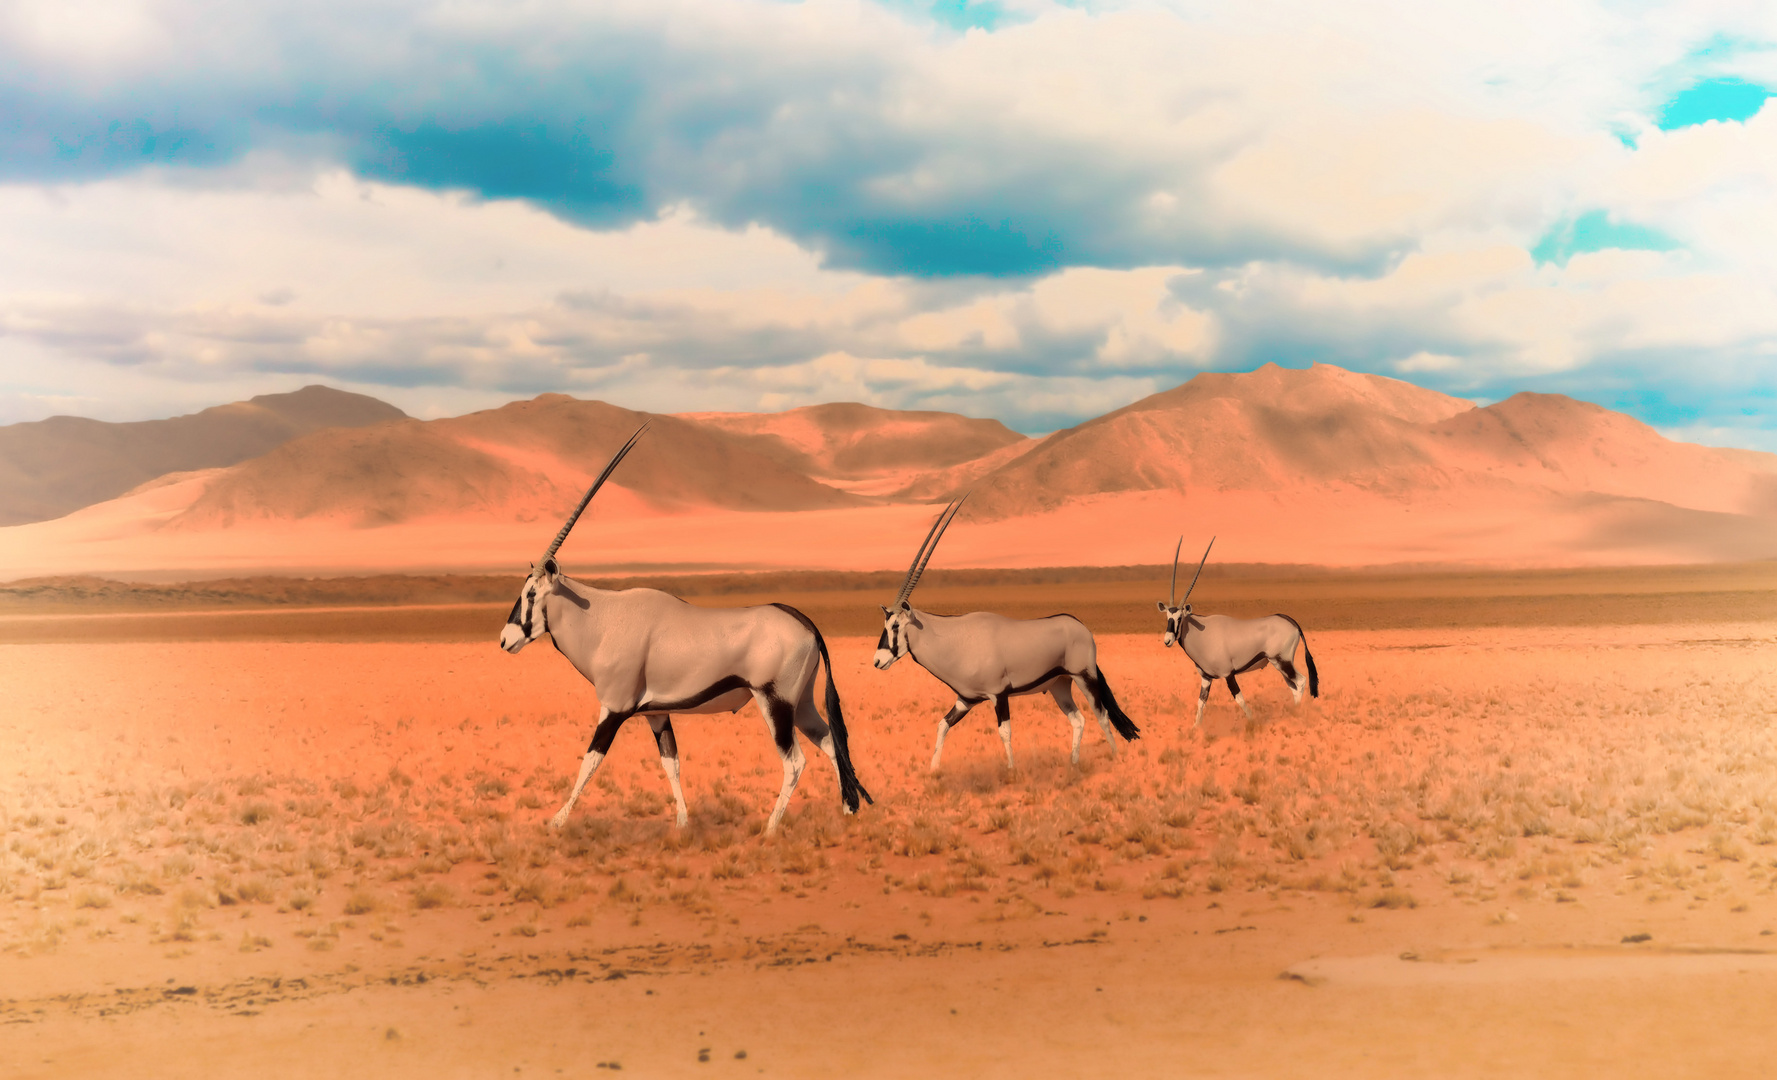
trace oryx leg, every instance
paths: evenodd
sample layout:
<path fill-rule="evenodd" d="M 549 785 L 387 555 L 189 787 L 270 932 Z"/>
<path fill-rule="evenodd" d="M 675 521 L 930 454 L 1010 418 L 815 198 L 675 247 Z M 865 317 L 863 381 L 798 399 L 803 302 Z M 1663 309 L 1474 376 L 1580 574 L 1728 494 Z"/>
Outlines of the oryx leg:
<path fill-rule="evenodd" d="M 794 719 L 795 727 L 826 754 L 835 771 L 836 780 L 840 780 L 835 742 L 830 727 L 820 715 L 810 693 L 798 703 Z M 846 813 L 852 813 L 848 805 Z"/>
<path fill-rule="evenodd" d="M 1079 680 L 1080 689 L 1091 704 L 1093 712 L 1109 746 L 1112 759 L 1116 759 L 1118 750 L 1108 712 L 1099 697 L 1093 690 L 1090 684 Z"/>
<path fill-rule="evenodd" d="M 1200 670 L 1200 691 L 1195 720 L 1193 724 L 1193 730 L 1200 728 L 1201 721 L 1211 689 L 1214 680 L 1206 673 Z"/>
<path fill-rule="evenodd" d="M 959 722 L 972 708 L 975 703 L 965 701 L 959 697 L 948 712 L 938 721 L 936 743 L 931 764 L 931 771 L 935 772 L 939 770 L 942 749 L 948 730 Z"/>
<path fill-rule="evenodd" d="M 1078 765 L 1081 742 L 1085 726 L 1084 718 L 1075 701 L 1070 683 L 1065 682 L 1050 688 L 1050 693 L 1069 721 L 1072 731 L 1071 763 Z M 1082 687 L 1082 692 L 1088 692 L 1086 688 Z"/>
<path fill-rule="evenodd" d="M 1225 679 L 1226 684 L 1236 703 L 1249 720 L 1253 719 L 1253 714 L 1245 702 L 1235 675 L 1231 673 Z"/>
<path fill-rule="evenodd" d="M 795 740 L 795 706 L 774 694 L 771 687 L 755 691 L 755 698 L 783 762 L 784 777 L 779 796 L 765 828 L 765 835 L 773 834 L 783 817 L 806 763 L 805 755 Z"/>
<path fill-rule="evenodd" d="M 618 730 L 629 717 L 629 713 L 615 714 L 601 706 L 600 717 L 587 752 L 584 757 L 575 783 L 566 802 L 552 818 L 550 824 L 552 828 L 559 829 L 564 826 L 584 787 L 608 752 Z"/>
<path fill-rule="evenodd" d="M 669 714 L 650 714 L 648 719 L 656 740 L 662 766 L 669 781 L 675 802 L 678 827 L 683 828 L 688 822 L 688 813 L 680 782 L 680 763 L 673 729 Z"/>
<path fill-rule="evenodd" d="M 1014 764 L 1011 743 L 1010 712 L 1009 706 L 1010 694 L 1000 694 L 994 700 L 995 715 L 998 731 L 1005 750 L 1008 771 L 1014 770 Z"/>
<path fill-rule="evenodd" d="M 1286 680 L 1287 684 L 1293 695 L 1295 704 L 1300 705 L 1305 682 L 1295 668 L 1291 660 L 1277 657 L 1269 657 L 1270 662 Z"/>

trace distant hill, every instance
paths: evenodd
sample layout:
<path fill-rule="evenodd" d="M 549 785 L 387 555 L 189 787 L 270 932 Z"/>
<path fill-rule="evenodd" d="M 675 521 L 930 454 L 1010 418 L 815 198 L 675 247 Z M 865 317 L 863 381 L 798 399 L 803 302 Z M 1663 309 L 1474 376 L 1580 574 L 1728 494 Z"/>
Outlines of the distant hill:
<path fill-rule="evenodd" d="M 0 526 L 48 520 L 121 495 L 141 484 L 170 473 L 233 465 L 263 454 L 293 439 L 325 428 L 358 428 L 406 417 L 401 410 L 373 398 L 313 384 L 295 392 L 265 395 L 171 419 L 126 423 L 113 423 L 67 416 L 0 427 Z"/>
<path fill-rule="evenodd" d="M 1033 445 L 1032 440 L 995 420 L 970 418 L 947 412 L 882 409 L 857 403 L 832 403 L 793 409 L 777 413 L 682 413 L 680 418 L 742 437 L 748 447 L 790 468 L 854 493 L 894 497 L 904 495 L 935 473 L 961 469 L 953 483 L 972 478 L 966 466 L 992 456 L 996 465 Z"/>
<path fill-rule="evenodd" d="M 360 528 L 435 516 L 527 521 L 559 518 L 570 508 L 608 458 L 645 420 L 650 430 L 611 482 L 611 489 L 631 492 L 654 510 L 711 508 L 762 511 L 794 511 L 862 505 L 864 499 L 827 486 L 759 451 L 754 440 L 671 416 L 657 416 L 558 394 L 549 395 L 451 419 L 407 422 L 360 431 L 319 431 L 219 474 L 174 524 L 179 528 L 227 527 L 246 520 L 333 518 Z M 613 494 L 601 495 L 601 506 L 611 507 Z"/>
<path fill-rule="evenodd" d="M 1388 378 L 1319 365 L 1300 371 L 1269 365 L 1245 374 L 1208 373 L 1073 428 L 1032 440 L 991 421 L 838 403 L 770 414 L 654 415 L 553 393 L 456 418 L 315 429 L 231 466 L 189 470 L 191 460 L 145 463 L 139 471 L 187 466 L 59 519 L 0 529 L 0 576 L 156 570 L 301 573 L 509 568 L 536 552 L 611 453 L 644 421 L 650 428 L 565 550 L 577 567 L 635 571 L 784 568 L 902 570 L 942 501 L 968 490 L 972 498 L 935 559 L 934 568 L 1148 565 L 1168 558 L 1182 533 L 1188 556 L 1216 535 L 1215 560 L 1328 565 L 1563 566 L 1725 562 L 1777 558 L 1777 455 L 1676 443 L 1628 416 L 1558 395 L 1524 393 L 1485 407 Z"/>
<path fill-rule="evenodd" d="M 1321 364 L 1302 371 L 1269 365 L 1247 374 L 1207 374 L 1066 431 L 976 480 L 966 519 L 997 520 L 1053 510 L 1083 497 L 1124 492 L 1173 491 L 1189 497 L 1241 491 L 1266 493 L 1287 504 L 1292 495 L 1314 499 L 1338 492 L 1405 502 L 1433 499 L 1486 503 L 1525 497 L 1622 498 L 1657 502 L 1688 510 L 1741 515 L 1777 514 L 1777 455 L 1721 450 L 1671 441 L 1633 418 L 1563 396 L 1523 393 L 1485 408 L 1398 381 Z"/>

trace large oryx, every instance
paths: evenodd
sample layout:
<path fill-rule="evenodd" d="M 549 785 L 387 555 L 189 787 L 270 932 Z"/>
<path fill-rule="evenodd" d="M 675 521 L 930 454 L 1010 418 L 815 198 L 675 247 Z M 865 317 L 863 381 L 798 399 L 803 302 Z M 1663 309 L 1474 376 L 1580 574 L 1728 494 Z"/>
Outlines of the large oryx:
<path fill-rule="evenodd" d="M 1096 663 L 1096 644 L 1089 630 L 1075 616 L 1060 614 L 1041 619 L 1020 620 L 985 612 L 943 617 L 909 607 L 908 601 L 943 533 L 961 507 L 960 498 L 942 512 L 916 554 L 893 608 L 883 607 L 885 623 L 873 663 L 882 671 L 906 654 L 950 688 L 956 702 L 939 721 L 931 769 L 938 770 L 946 734 L 975 706 L 992 699 L 1008 770 L 1013 768 L 1009 704 L 1010 697 L 1047 691 L 1072 724 L 1072 761 L 1077 765 L 1085 722 L 1071 692 L 1076 685 L 1088 699 L 1115 757 L 1116 747 L 1111 728 L 1129 741 L 1139 737 L 1139 729 L 1120 708 Z"/>
<path fill-rule="evenodd" d="M 785 776 L 765 831 L 772 834 L 783 816 L 807 760 L 794 738 L 797 729 L 820 747 L 836 766 L 843 805 L 849 815 L 871 797 L 858 781 L 849 758 L 846 730 L 825 641 L 811 620 L 785 604 L 732 609 L 703 609 L 654 589 L 602 590 L 562 575 L 554 555 L 587 505 L 642 433 L 640 428 L 607 464 L 529 574 L 500 637 L 501 647 L 514 654 L 547 631 L 556 647 L 598 691 L 600 718 L 570 795 L 550 823 L 560 829 L 625 721 L 638 714 L 648 717 L 675 800 L 679 827 L 688 820 L 671 714 L 737 712 L 749 700 L 756 702 L 781 756 Z M 815 677 L 822 662 L 828 665 L 824 721 L 814 702 Z"/>
<path fill-rule="evenodd" d="M 1288 615 L 1275 614 L 1257 619 L 1236 619 L 1223 615 L 1197 615 L 1188 601 L 1214 542 L 1213 537 L 1184 597 L 1175 602 L 1178 555 L 1182 545 L 1182 535 L 1175 552 L 1168 602 L 1156 602 L 1167 619 L 1162 645 L 1169 648 L 1176 641 L 1198 670 L 1201 682 L 1194 729 L 1199 726 L 1213 681 L 1221 678 L 1248 720 L 1253 716 L 1243 697 L 1236 676 L 1268 663 L 1283 675 L 1296 703 L 1300 705 L 1304 682 L 1312 697 L 1319 697 L 1318 673 L 1301 626 Z M 1306 681 L 1298 674 L 1292 661 L 1299 641 L 1307 670 Z"/>

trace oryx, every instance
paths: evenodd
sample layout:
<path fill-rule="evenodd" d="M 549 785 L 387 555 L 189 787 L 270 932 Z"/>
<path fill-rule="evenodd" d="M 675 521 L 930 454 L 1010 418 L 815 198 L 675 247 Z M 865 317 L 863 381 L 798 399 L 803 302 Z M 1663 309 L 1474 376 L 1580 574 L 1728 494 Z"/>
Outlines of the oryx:
<path fill-rule="evenodd" d="M 750 700 L 756 702 L 783 761 L 783 784 L 765 830 L 768 835 L 779 825 L 806 761 L 793 736 L 798 729 L 828 755 L 837 770 L 842 801 L 848 815 L 871 797 L 859 783 L 849 758 L 846 731 L 826 645 L 814 623 L 783 603 L 735 609 L 704 609 L 654 589 L 603 590 L 562 575 L 554 555 L 591 499 L 642 434 L 640 428 L 606 465 L 531 571 L 501 633 L 500 646 L 512 654 L 547 632 L 557 648 L 595 688 L 599 698 L 599 719 L 570 795 L 550 823 L 560 829 L 625 721 L 637 714 L 646 716 L 655 735 L 662 765 L 672 788 L 680 828 L 688 822 L 671 713 L 736 712 Z M 827 663 L 825 722 L 814 703 L 815 678 L 822 662 Z"/>
<path fill-rule="evenodd" d="M 946 617 L 911 608 L 908 601 L 941 537 L 963 502 L 959 498 L 943 510 L 916 554 L 893 607 L 882 607 L 885 623 L 874 658 L 875 667 L 884 671 L 906 654 L 950 688 L 956 702 L 939 721 L 931 769 L 938 770 L 946 734 L 976 705 L 992 700 L 1008 769 L 1013 768 L 1009 705 L 1011 696 L 1049 692 L 1072 725 L 1072 761 L 1077 765 L 1085 722 L 1071 692 L 1076 685 L 1089 701 L 1115 757 L 1113 729 L 1128 741 L 1139 737 L 1139 729 L 1120 708 L 1096 662 L 1096 642 L 1088 629 L 1074 616 L 1063 614 L 1021 621 L 985 611 Z"/>
<path fill-rule="evenodd" d="M 1188 601 L 1214 542 L 1213 537 L 1184 597 L 1175 602 L 1178 557 L 1183 537 L 1176 546 L 1168 601 L 1156 603 L 1167 618 L 1162 647 L 1170 647 L 1176 641 L 1198 670 L 1201 682 L 1194 729 L 1200 725 L 1213 680 L 1222 679 L 1247 718 L 1253 717 L 1243 698 L 1236 676 L 1268 663 L 1283 675 L 1296 703 L 1300 705 L 1304 683 L 1312 697 L 1319 697 L 1318 671 L 1300 625 L 1291 616 L 1276 614 L 1256 619 L 1237 619 L 1225 616 L 1196 614 Z M 1299 642 L 1308 673 L 1305 681 L 1296 670 L 1293 660 Z"/>

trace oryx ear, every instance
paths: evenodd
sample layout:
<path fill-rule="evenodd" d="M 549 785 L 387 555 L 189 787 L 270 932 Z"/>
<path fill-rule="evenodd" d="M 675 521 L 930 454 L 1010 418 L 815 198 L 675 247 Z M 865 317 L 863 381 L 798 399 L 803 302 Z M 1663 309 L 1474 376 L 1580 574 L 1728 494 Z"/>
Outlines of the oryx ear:
<path fill-rule="evenodd" d="M 1167 610 L 1167 606 L 1164 602 L 1156 601 L 1156 606 L 1161 612 L 1165 612 Z"/>
<path fill-rule="evenodd" d="M 911 611 L 910 604 L 905 600 L 899 601 L 899 609 L 902 611 Z"/>
<path fill-rule="evenodd" d="M 1182 613 L 1187 616 L 1191 615 L 1193 612 L 1193 607 L 1188 603 L 1182 607 Z"/>
<path fill-rule="evenodd" d="M 879 605 L 879 606 L 885 617 L 885 618 L 891 615 L 891 610 L 886 606 Z"/>
<path fill-rule="evenodd" d="M 545 559 L 542 565 L 542 570 L 546 577 L 553 581 L 559 574 L 559 567 L 554 557 L 552 556 Z"/>

